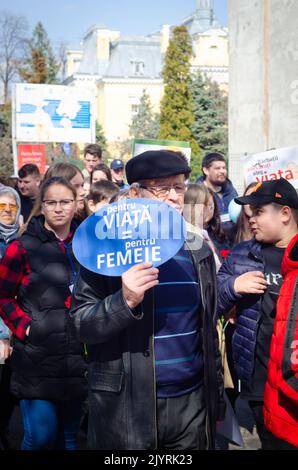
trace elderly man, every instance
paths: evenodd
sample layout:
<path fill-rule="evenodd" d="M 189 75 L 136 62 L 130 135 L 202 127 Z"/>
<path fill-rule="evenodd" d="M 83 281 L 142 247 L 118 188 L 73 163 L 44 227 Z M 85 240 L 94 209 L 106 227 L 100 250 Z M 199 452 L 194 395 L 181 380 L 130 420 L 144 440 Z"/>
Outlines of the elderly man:
<path fill-rule="evenodd" d="M 129 269 L 119 278 L 111 278 L 97 275 L 82 267 L 73 294 L 71 313 L 74 328 L 79 339 L 88 345 L 90 365 L 89 374 L 89 423 L 88 444 L 91 449 L 213 449 L 216 420 L 223 418 L 224 411 L 221 363 L 215 331 L 216 317 L 216 278 L 213 256 L 206 244 L 200 243 L 201 249 L 191 251 L 185 246 L 171 259 L 157 269 L 149 263 L 138 264 Z M 185 181 L 191 171 L 186 162 L 174 152 L 149 151 L 131 159 L 126 166 L 127 179 L 131 187 L 130 196 L 154 199 L 169 204 L 182 213 L 185 189 Z"/>

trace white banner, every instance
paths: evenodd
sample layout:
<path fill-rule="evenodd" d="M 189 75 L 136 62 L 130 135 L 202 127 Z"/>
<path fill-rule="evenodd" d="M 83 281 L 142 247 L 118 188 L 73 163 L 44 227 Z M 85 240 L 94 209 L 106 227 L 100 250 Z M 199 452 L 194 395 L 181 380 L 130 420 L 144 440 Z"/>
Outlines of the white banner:
<path fill-rule="evenodd" d="M 15 132 L 16 140 L 20 142 L 59 142 L 82 143 L 91 143 L 95 142 L 94 98 L 94 93 L 88 88 L 74 87 L 58 85 L 26 84 L 16 84 L 15 89 L 14 115 L 15 121 Z"/>
<path fill-rule="evenodd" d="M 244 157 L 242 159 L 245 180 L 246 186 L 255 181 L 260 182 L 284 178 L 290 182 L 297 190 L 298 188 L 298 146 L 294 147 L 290 147 L 273 150 Z"/>

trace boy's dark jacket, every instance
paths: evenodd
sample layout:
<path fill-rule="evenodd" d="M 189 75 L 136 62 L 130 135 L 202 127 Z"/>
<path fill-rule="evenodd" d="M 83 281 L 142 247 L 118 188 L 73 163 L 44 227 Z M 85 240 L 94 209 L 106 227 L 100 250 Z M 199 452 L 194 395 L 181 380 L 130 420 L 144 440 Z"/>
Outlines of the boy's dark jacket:
<path fill-rule="evenodd" d="M 249 392 L 251 387 L 252 374 L 254 370 L 256 341 L 257 337 L 258 324 L 261 313 L 261 300 L 262 296 L 253 294 L 243 296 L 236 293 L 234 289 L 234 283 L 236 278 L 245 273 L 252 271 L 259 271 L 264 272 L 264 262 L 262 254 L 262 245 L 254 239 L 243 242 L 237 245 L 226 259 L 218 272 L 218 301 L 219 315 L 228 312 L 232 307 L 236 305 L 237 320 L 235 332 L 233 338 L 233 354 L 237 375 L 241 382 L 241 390 Z"/>

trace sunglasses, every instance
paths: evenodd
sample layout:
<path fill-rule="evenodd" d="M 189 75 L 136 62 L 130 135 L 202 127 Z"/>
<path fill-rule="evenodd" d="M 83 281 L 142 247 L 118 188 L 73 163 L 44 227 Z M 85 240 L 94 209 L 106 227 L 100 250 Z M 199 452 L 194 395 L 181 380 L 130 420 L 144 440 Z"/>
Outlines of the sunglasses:
<path fill-rule="evenodd" d="M 3 211 L 7 209 L 11 211 L 12 212 L 17 212 L 17 205 L 12 203 L 0 203 L 0 211 Z"/>

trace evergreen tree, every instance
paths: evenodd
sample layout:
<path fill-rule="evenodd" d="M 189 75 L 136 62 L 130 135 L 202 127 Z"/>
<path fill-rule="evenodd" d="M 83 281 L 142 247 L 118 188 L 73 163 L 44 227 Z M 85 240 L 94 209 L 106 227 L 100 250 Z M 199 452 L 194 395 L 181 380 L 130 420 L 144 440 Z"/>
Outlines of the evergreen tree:
<path fill-rule="evenodd" d="M 221 120 L 224 125 L 228 130 L 228 95 L 222 91 L 219 87 L 218 83 L 210 80 L 208 80 L 210 92 L 213 99 L 216 105 L 216 108 L 218 112 L 220 120 Z"/>
<path fill-rule="evenodd" d="M 106 148 L 107 142 L 103 129 L 101 125 L 97 120 L 96 122 L 96 142 L 104 151 Z"/>
<path fill-rule="evenodd" d="M 165 62 L 163 70 L 164 88 L 164 95 L 161 102 L 160 134 L 160 138 L 164 139 L 186 141 L 190 142 L 192 150 L 192 159 L 191 163 L 192 169 L 197 172 L 196 167 L 200 165 L 201 155 L 200 148 L 193 135 L 192 130 L 192 126 L 194 118 L 193 113 L 193 109 L 192 96 L 190 88 L 191 81 L 190 66 L 190 60 L 192 56 L 192 50 L 191 39 L 185 26 L 178 26 L 173 29 L 173 32 L 165 58 Z"/>
<path fill-rule="evenodd" d="M 193 99 L 194 122 L 192 125 L 192 132 L 201 148 L 204 153 L 215 152 L 220 152 L 226 155 L 227 153 L 228 134 L 227 119 L 227 100 L 223 95 L 218 86 L 209 80 L 205 80 L 199 72 L 192 80 L 191 88 Z"/>
<path fill-rule="evenodd" d="M 140 104 L 137 112 L 134 116 L 131 124 L 129 130 L 130 134 L 133 138 L 150 139 L 157 139 L 159 134 L 160 128 L 160 117 L 158 113 L 154 113 L 152 107 L 149 96 L 144 88 L 142 95 L 140 99 Z"/>
<path fill-rule="evenodd" d="M 46 32 L 41 22 L 38 22 L 33 32 L 32 37 L 28 44 L 28 49 L 27 56 L 23 62 L 23 66 L 19 68 L 19 74 L 23 80 L 29 83 L 52 84 L 57 82 L 56 77 L 59 69 L 59 65 L 56 61 Z"/>

